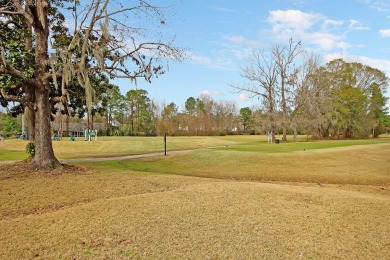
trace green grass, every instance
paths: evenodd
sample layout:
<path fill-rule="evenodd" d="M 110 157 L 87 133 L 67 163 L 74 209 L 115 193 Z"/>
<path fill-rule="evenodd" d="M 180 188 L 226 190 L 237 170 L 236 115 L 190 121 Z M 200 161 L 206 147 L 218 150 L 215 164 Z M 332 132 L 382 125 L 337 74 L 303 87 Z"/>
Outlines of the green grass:
<path fill-rule="evenodd" d="M 369 139 L 365 140 L 351 140 L 323 141 L 307 142 L 306 136 L 299 136 L 299 142 L 291 142 L 267 145 L 265 135 L 253 136 L 245 135 L 247 136 L 196 137 L 167 137 L 167 147 L 168 151 L 177 150 L 196 149 L 208 147 L 219 147 L 220 151 L 227 147 L 231 150 L 235 151 L 250 152 L 273 153 L 285 153 L 304 150 L 305 149 L 318 149 L 379 143 L 390 142 L 390 138 L 385 137 L 373 140 Z M 164 147 L 163 137 L 98 137 L 98 141 L 85 142 L 83 138 L 78 138 L 73 142 L 66 138 L 61 141 L 57 141 L 53 142 L 53 148 L 58 159 L 68 159 L 92 157 L 111 157 L 138 154 L 143 154 L 163 151 Z M 13 160 L 21 160 L 29 157 L 25 153 L 25 148 L 27 141 L 13 139 L 9 139 L 0 143 L 0 161 Z M 290 135 L 288 140 L 293 140 Z"/>
<path fill-rule="evenodd" d="M 103 168 L 107 171 L 117 170 L 127 172 L 135 171 L 147 173 L 184 175 L 213 178 L 267 181 L 328 183 L 339 184 L 364 184 L 377 185 L 390 184 L 390 161 L 388 157 L 390 150 L 390 143 L 386 142 L 356 141 L 333 142 L 312 142 L 303 144 L 284 144 L 276 145 L 260 144 L 256 147 L 251 144 L 219 148 L 202 149 L 187 153 L 163 157 L 140 158 L 122 161 L 114 161 L 98 162 L 86 165 L 93 167 Z M 304 151 L 301 146 L 310 147 Z M 289 149 L 283 149 L 286 145 Z"/>
<path fill-rule="evenodd" d="M 23 151 L 5 150 L 0 150 L 0 161 L 17 160 L 22 160 L 28 158 L 28 155 Z"/>
<path fill-rule="evenodd" d="M 242 145 L 236 145 L 228 146 L 229 149 L 234 151 L 249 152 L 274 153 L 286 153 L 298 151 L 320 149 L 343 147 L 362 145 L 376 144 L 389 142 L 388 140 L 378 139 L 376 140 L 369 139 L 365 140 L 335 140 L 313 141 L 307 142 L 303 141 L 297 142 L 288 142 L 276 144 L 269 144 L 262 140 L 257 141 L 252 139 L 252 142 L 247 142 Z M 224 147 L 219 149 L 225 149 Z"/>

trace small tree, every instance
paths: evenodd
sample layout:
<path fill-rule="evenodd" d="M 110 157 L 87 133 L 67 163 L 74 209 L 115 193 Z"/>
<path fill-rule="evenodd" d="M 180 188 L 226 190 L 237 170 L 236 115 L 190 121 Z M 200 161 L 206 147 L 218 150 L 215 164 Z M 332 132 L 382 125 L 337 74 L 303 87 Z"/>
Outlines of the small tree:
<path fill-rule="evenodd" d="M 241 108 L 240 111 L 241 120 L 244 127 L 244 132 L 248 131 L 247 130 L 247 127 L 251 125 L 253 122 L 253 117 L 251 109 L 248 107 L 243 107 L 245 108 Z"/>
<path fill-rule="evenodd" d="M 8 115 L 4 115 L 3 118 L 3 120 L 2 131 L 5 137 L 8 137 L 21 131 L 21 129 L 19 125 L 18 124 L 17 119 Z"/>

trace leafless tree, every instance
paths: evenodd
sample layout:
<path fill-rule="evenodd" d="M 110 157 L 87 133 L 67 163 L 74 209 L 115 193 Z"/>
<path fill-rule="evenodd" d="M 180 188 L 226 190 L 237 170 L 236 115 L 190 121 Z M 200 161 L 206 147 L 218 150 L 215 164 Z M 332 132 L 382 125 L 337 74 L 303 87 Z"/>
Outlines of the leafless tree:
<path fill-rule="evenodd" d="M 290 122 L 290 126 L 294 133 L 293 141 L 297 141 L 297 130 L 299 127 L 304 128 L 303 126 L 308 126 L 314 124 L 313 119 L 321 116 L 320 110 L 324 104 L 326 96 L 323 95 L 319 89 L 327 85 L 320 86 L 321 82 L 319 73 L 320 71 L 320 58 L 312 53 L 305 56 L 303 62 L 297 71 L 295 82 L 295 85 L 293 97 L 291 105 Z"/>
<path fill-rule="evenodd" d="M 270 128 L 268 130 L 272 131 L 274 140 L 276 129 L 276 119 L 277 115 L 276 106 L 276 92 L 278 80 L 278 65 L 274 55 L 267 57 L 264 52 L 254 50 L 247 63 L 246 67 L 242 68 L 241 75 L 244 79 L 248 80 L 248 82 L 241 85 L 231 85 L 232 88 L 239 92 L 247 92 L 251 98 L 257 97 L 262 100 L 265 112 L 267 116 Z"/>
<path fill-rule="evenodd" d="M 272 48 L 272 54 L 277 66 L 278 75 L 279 79 L 278 86 L 280 97 L 281 116 L 280 120 L 283 132 L 283 139 L 287 141 L 287 129 L 289 126 L 289 113 L 291 110 L 288 104 L 294 101 L 294 87 L 296 87 L 296 79 L 299 69 L 296 64 L 297 56 L 304 52 L 300 41 L 295 42 L 291 37 L 287 46 L 279 45 L 274 45 Z"/>

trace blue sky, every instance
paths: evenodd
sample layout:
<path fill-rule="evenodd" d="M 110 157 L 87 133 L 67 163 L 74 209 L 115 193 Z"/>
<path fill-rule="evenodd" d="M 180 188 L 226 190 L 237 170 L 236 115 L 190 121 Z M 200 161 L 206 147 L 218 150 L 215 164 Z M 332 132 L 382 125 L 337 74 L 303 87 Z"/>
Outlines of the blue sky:
<path fill-rule="evenodd" d="M 229 83 L 239 84 L 245 81 L 240 77 L 240 67 L 244 66 L 253 49 L 269 49 L 272 43 L 287 44 L 290 37 L 302 41 L 303 46 L 308 50 L 320 55 L 325 63 L 336 58 L 342 58 L 348 61 L 357 61 L 379 69 L 383 71 L 390 77 L 390 0 L 249 0 L 174 0 L 175 10 L 175 16 L 168 17 L 169 25 L 166 32 L 176 36 L 175 44 L 188 49 L 189 59 L 181 63 L 170 62 L 167 74 L 153 80 L 151 84 L 139 81 L 137 87 L 148 90 L 150 98 L 160 101 L 174 102 L 181 107 L 189 96 L 197 97 L 204 92 L 216 100 L 235 100 L 239 107 L 255 105 L 258 101 L 248 99 L 245 94 L 236 93 L 229 87 Z M 116 81 L 123 93 L 136 86 L 127 81 Z"/>

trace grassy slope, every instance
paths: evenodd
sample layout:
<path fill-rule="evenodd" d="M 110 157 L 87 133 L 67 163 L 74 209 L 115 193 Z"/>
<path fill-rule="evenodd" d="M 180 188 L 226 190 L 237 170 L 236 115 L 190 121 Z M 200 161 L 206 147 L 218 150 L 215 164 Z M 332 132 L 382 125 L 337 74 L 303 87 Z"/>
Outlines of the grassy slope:
<path fill-rule="evenodd" d="M 144 159 L 85 164 L 91 171 L 81 175 L 71 174 L 51 175 L 22 173 L 16 174 L 8 173 L 6 167 L 0 168 L 0 259 L 23 259 L 36 257 L 46 259 L 124 259 L 220 258 L 249 259 L 269 258 L 286 259 L 390 259 L 390 167 L 388 157 L 390 146 L 388 142 L 379 144 L 351 146 L 349 142 L 323 142 L 293 144 L 267 145 L 264 140 L 251 137 L 221 137 L 214 139 L 230 146 L 198 150 L 191 153 Z M 247 182 L 246 179 L 274 181 L 271 183 Z M 233 141 L 242 143 L 234 147 L 230 145 Z M 208 178 L 190 177 L 182 175 L 203 176 Z M 302 144 L 308 149 L 303 152 Z"/>
<path fill-rule="evenodd" d="M 322 143 L 305 143 L 306 148 L 317 146 L 317 149 L 311 149 L 304 151 L 286 152 L 285 147 L 290 145 L 288 149 L 293 151 L 302 144 L 269 145 L 271 152 L 264 152 L 266 145 L 254 148 L 250 145 L 209 149 L 203 149 L 184 154 L 172 156 L 135 159 L 123 161 L 110 161 L 93 163 L 99 167 L 117 168 L 124 171 L 136 171 L 173 174 L 186 175 L 202 177 L 239 179 L 269 181 L 326 183 L 341 184 L 364 184 L 375 185 L 390 184 L 390 162 L 389 157 L 390 143 L 371 145 L 359 145 L 343 147 L 334 147 L 336 143 L 324 143 L 326 148 L 333 144 L 333 148 L 322 149 L 318 147 Z M 278 153 L 274 151 L 280 149 Z M 90 167 L 94 167 L 91 163 Z"/>

